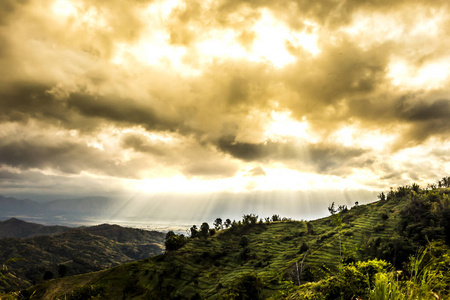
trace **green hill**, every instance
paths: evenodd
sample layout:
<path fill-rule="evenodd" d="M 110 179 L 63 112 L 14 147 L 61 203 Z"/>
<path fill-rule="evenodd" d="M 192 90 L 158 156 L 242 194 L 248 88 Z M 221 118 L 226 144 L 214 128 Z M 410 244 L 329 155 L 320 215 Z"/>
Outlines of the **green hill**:
<path fill-rule="evenodd" d="M 91 227 L 69 228 L 63 227 L 47 226 L 25 222 L 15 219 L 3 222 L 14 230 L 13 231 L 21 235 L 42 234 L 28 238 L 0 238 L 0 262 L 4 265 L 0 271 L 0 292 L 15 291 L 26 288 L 41 282 L 45 279 L 81 274 L 106 269 L 123 263 L 145 258 L 162 253 L 164 249 L 164 234 L 160 232 L 142 230 L 105 224 Z M 54 234 L 55 230 L 65 229 L 64 233 Z M 11 222 L 18 225 L 18 227 L 11 226 Z"/>
<path fill-rule="evenodd" d="M 160 299 L 348 299 L 359 296 L 364 297 L 377 290 L 375 284 L 381 284 L 381 274 L 388 275 L 407 266 L 411 255 L 417 255 L 419 247 L 432 246 L 425 259 L 430 267 L 433 261 L 439 282 L 427 290 L 427 295 L 448 296 L 450 281 L 444 270 L 450 270 L 450 253 L 448 249 L 450 238 L 450 205 L 448 188 L 436 188 L 425 190 L 413 185 L 390 191 L 387 195 L 380 194 L 381 201 L 350 208 L 329 206 L 332 216 L 308 222 L 283 219 L 279 222 L 277 215 L 266 221 L 259 220 L 253 215 L 245 215 L 242 221 L 234 222 L 230 228 L 212 232 L 206 237 L 187 238 L 173 234 L 166 236 L 166 249 L 176 249 L 151 258 L 118 266 L 108 270 L 66 278 L 51 280 L 22 292 L 23 298 L 42 299 Z M 414 276 L 405 271 L 394 278 L 400 286 Z M 371 259 L 383 259 L 379 260 L 360 263 Z M 412 291 L 412 284 L 407 291 Z"/>

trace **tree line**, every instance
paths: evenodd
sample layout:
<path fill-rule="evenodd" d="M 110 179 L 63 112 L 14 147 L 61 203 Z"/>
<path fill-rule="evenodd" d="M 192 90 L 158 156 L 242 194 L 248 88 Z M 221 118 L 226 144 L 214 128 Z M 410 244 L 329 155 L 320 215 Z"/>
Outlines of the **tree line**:
<path fill-rule="evenodd" d="M 272 217 L 267 217 L 263 219 L 257 215 L 253 214 L 244 214 L 242 220 L 234 220 L 226 219 L 224 222 L 222 218 L 216 218 L 214 222 L 212 228 L 207 222 L 203 222 L 198 228 L 195 224 L 189 230 L 189 237 L 183 234 L 177 234 L 170 230 L 166 235 L 165 239 L 165 243 L 166 251 L 172 251 L 177 250 L 184 246 L 188 241 L 189 239 L 202 238 L 206 239 L 207 237 L 215 235 L 218 231 L 230 228 L 232 229 L 259 224 L 284 221 L 292 221 L 292 218 L 281 217 L 277 214 L 273 214 Z"/>

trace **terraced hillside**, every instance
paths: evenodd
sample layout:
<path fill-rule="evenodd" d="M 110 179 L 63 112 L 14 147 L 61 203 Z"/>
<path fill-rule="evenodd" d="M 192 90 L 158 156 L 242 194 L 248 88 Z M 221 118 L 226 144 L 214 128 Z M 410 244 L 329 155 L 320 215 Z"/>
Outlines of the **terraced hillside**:
<path fill-rule="evenodd" d="M 262 299 L 270 298 L 279 299 L 295 292 L 298 284 L 317 281 L 337 274 L 343 264 L 377 257 L 387 260 L 395 265 L 403 262 L 429 239 L 444 242 L 450 227 L 445 217 L 449 210 L 449 189 L 409 191 L 390 192 L 386 200 L 347 209 L 343 207 L 333 216 L 309 222 L 300 221 L 236 222 L 228 229 L 221 230 L 209 237 L 189 238 L 183 247 L 152 258 L 126 264 L 104 271 L 67 278 L 52 280 L 22 292 L 23 297 L 33 295 L 32 299 L 85 299 L 93 296 L 97 299 Z M 414 217 L 414 212 L 424 216 L 420 220 Z M 429 234 L 422 237 L 421 233 L 433 232 L 434 236 Z M 412 226 L 414 231 L 408 230 Z"/>

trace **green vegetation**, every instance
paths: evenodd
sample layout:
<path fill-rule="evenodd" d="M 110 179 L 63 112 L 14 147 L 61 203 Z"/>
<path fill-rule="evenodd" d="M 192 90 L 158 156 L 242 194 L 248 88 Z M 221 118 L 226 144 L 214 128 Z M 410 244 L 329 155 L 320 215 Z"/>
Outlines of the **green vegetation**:
<path fill-rule="evenodd" d="M 47 280 L 102 270 L 127 262 L 149 257 L 163 252 L 164 233 L 154 232 L 122 227 L 115 225 L 102 224 L 97 226 L 73 229 L 67 228 L 63 234 L 42 235 L 24 239 L 10 238 L 0 239 L 0 292 L 8 292 L 17 291 Z M 15 220 L 14 222 L 19 226 L 24 225 L 19 232 L 24 235 L 29 227 L 34 235 L 37 227 L 42 234 L 50 231 L 46 226 Z"/>
<path fill-rule="evenodd" d="M 211 229 L 207 223 L 191 227 L 189 238 L 171 233 L 166 236 L 166 253 L 147 259 L 122 265 L 100 272 L 51 280 L 21 292 L 24 298 L 71 299 L 87 299 L 91 297 L 99 299 L 325 299 L 447 299 L 450 295 L 450 218 L 449 177 L 443 182 L 422 190 L 416 183 L 380 194 L 378 202 L 349 208 L 331 203 L 329 210 L 332 216 L 312 221 L 295 221 L 274 215 L 270 218 L 260 219 L 255 214 L 244 215 L 242 220 L 236 221 L 216 219 Z"/>

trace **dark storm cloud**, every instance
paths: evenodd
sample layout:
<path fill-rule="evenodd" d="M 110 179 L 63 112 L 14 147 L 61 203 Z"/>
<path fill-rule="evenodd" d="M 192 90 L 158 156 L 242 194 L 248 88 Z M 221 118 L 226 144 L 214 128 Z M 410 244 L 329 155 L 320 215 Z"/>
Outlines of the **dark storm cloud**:
<path fill-rule="evenodd" d="M 142 125 L 148 129 L 165 130 L 175 130 L 178 122 L 168 119 L 170 118 L 165 119 L 162 113 L 156 113 L 154 109 L 149 104 L 139 103 L 133 99 L 122 98 L 115 96 L 101 96 L 79 93 L 75 93 L 70 95 L 67 101 L 68 107 L 75 109 L 83 115 L 95 118 L 97 117 L 106 119 L 115 122 L 122 122 L 132 124 L 138 124 Z"/>
<path fill-rule="evenodd" d="M 25 5 L 30 1 L 26 0 L 2 0 L 0 3 L 0 26 L 6 24 L 15 11 L 19 9 L 21 6 Z"/>
<path fill-rule="evenodd" d="M 427 103 L 423 101 L 416 104 L 412 107 L 402 112 L 403 118 L 408 121 L 415 122 L 420 122 L 432 120 L 441 120 L 450 121 L 450 100 L 446 99 L 437 99 L 431 103 Z"/>
<path fill-rule="evenodd" d="M 151 143 L 141 135 L 133 134 L 128 134 L 122 138 L 122 146 L 125 148 L 131 148 L 135 150 L 135 151 L 149 153 L 159 156 L 165 155 L 165 150 L 164 152 L 165 143 L 161 142 L 155 142 Z"/>
<path fill-rule="evenodd" d="M 3 120 L 16 121 L 26 121 L 31 118 L 46 119 L 65 123 L 69 122 L 70 113 L 65 107 L 63 102 L 56 100 L 53 96 L 48 93 L 49 86 L 43 84 L 28 82 L 16 82 L 0 90 L 0 115 Z"/>
<path fill-rule="evenodd" d="M 0 91 L 0 115 L 3 120 L 16 121 L 26 121 L 31 118 L 46 120 L 50 122 L 60 122 L 62 126 L 69 128 L 88 130 L 93 130 L 102 125 L 102 119 L 119 124 L 136 124 L 141 125 L 150 130 L 176 130 L 179 124 L 169 117 L 155 111 L 150 104 L 139 102 L 134 99 L 128 98 L 124 98 L 114 95 L 107 96 L 95 95 L 79 92 L 70 94 L 67 98 L 59 99 L 52 94 L 50 85 L 23 82 L 12 84 Z"/>
<path fill-rule="evenodd" d="M 337 147 L 333 145 L 320 145 L 315 144 L 310 146 L 309 153 L 312 162 L 320 173 L 326 173 L 336 169 L 344 169 L 349 166 L 354 166 L 354 159 L 359 157 L 367 151 L 361 149 L 357 149 L 345 147 Z"/>
<path fill-rule="evenodd" d="M 121 177 L 132 177 L 136 176 L 139 169 L 131 162 L 125 163 L 118 160 L 101 150 L 84 145 L 71 142 L 59 143 L 52 143 L 51 141 L 39 140 L 36 137 L 35 140 L 23 141 L 25 140 L 18 141 L 4 142 L 0 143 L 0 165 L 4 165 L 14 167 L 23 170 L 33 169 L 52 170 L 57 170 L 69 174 L 79 174 L 84 171 L 91 171 L 95 173 L 100 174 Z"/>
<path fill-rule="evenodd" d="M 318 144 L 312 144 L 300 145 L 296 143 L 288 142 L 276 142 L 270 141 L 263 143 L 248 143 L 236 142 L 233 137 L 228 137 L 218 141 L 218 148 L 222 151 L 245 161 L 257 161 L 261 162 L 280 161 L 293 168 L 301 168 L 305 166 L 312 167 L 316 171 L 324 174 L 329 172 L 331 173 L 338 169 L 344 169 L 348 166 L 353 164 L 354 159 L 359 157 L 367 151 L 360 149 L 355 149 L 336 145 Z"/>
<path fill-rule="evenodd" d="M 398 124 L 408 124 L 407 128 L 401 130 L 399 138 L 393 148 L 396 150 L 413 146 L 421 143 L 433 136 L 442 137 L 446 135 L 450 132 L 450 101 L 447 99 L 439 99 L 440 96 L 429 94 L 417 94 L 412 93 L 401 97 L 394 95 L 381 95 L 377 98 L 357 99 L 349 101 L 349 114 L 365 122 L 370 126 L 375 126 L 389 130 L 390 126 L 394 126 Z"/>
<path fill-rule="evenodd" d="M 228 153 L 237 158 L 247 161 L 261 160 L 266 158 L 269 156 L 268 147 L 260 142 L 260 144 L 235 142 L 235 138 L 231 136 L 222 138 L 218 142 L 218 148 L 222 151 Z"/>

